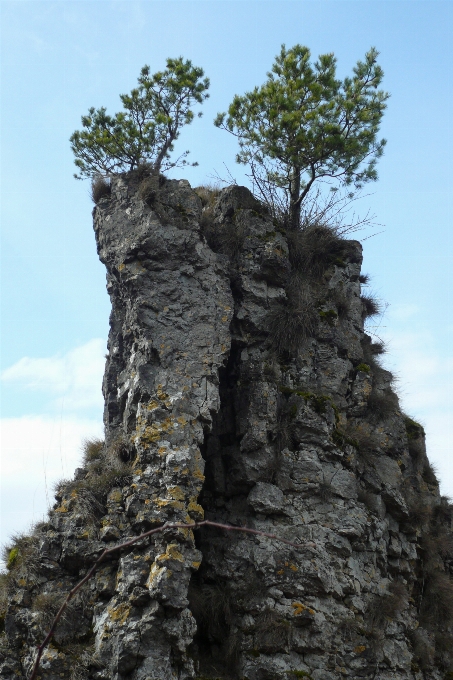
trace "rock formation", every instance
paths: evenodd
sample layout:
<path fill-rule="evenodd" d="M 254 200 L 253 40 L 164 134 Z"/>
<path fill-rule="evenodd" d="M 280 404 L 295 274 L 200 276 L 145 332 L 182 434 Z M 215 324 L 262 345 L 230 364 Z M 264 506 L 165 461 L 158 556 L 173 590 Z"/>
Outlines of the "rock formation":
<path fill-rule="evenodd" d="M 260 536 L 211 528 L 166 530 L 110 557 L 71 602 L 42 658 L 39 676 L 44 680 L 162 680 L 217 679 L 245 680 L 370 678 L 385 680 L 453 679 L 452 632 L 453 611 L 451 505 L 439 495 L 437 481 L 425 453 L 423 428 L 401 412 L 389 372 L 377 360 L 384 347 L 364 333 L 364 318 L 375 311 L 375 302 L 361 293 L 361 243 L 342 239 L 324 224 L 312 224 L 304 232 L 285 232 L 245 188 L 234 186 L 220 191 L 192 190 L 188 182 L 131 175 L 116 176 L 93 212 L 99 256 L 107 269 L 107 286 L 112 305 L 105 377 L 105 442 L 88 442 L 83 467 L 56 489 L 57 502 L 48 519 L 28 536 L 17 537 L 7 552 L 8 573 L 2 577 L 1 602 L 5 629 L 0 641 L 0 677 L 5 680 L 26 679 L 36 651 L 65 595 L 84 575 L 103 550 L 166 522 L 190 522 L 205 519 L 270 532 L 297 544 L 298 548 Z"/>

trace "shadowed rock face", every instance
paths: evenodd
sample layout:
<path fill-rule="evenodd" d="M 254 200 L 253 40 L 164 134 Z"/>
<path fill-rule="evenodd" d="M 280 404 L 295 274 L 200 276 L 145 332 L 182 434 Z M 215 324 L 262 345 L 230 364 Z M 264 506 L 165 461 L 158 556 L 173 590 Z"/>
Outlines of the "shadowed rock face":
<path fill-rule="evenodd" d="M 315 241 L 281 231 L 245 187 L 226 188 L 205 207 L 187 181 L 163 180 L 145 203 L 137 176 L 114 178 L 111 196 L 101 199 L 93 214 L 99 255 L 107 270 L 107 286 L 112 304 L 104 389 L 105 446 L 92 451 L 71 482 L 61 483 L 49 520 L 21 545 L 8 575 L 5 633 L 0 639 L 0 678 L 23 679 L 63 595 L 81 578 L 101 551 L 162 523 L 206 519 L 268 531 L 300 545 L 299 549 L 262 537 L 203 528 L 196 533 L 183 529 L 168 531 L 111 557 L 74 601 L 42 659 L 42 679 L 147 680 L 226 678 L 241 680 L 375 678 L 392 680 L 449 678 L 453 599 L 448 572 L 453 555 L 450 505 L 440 497 L 426 458 L 422 428 L 401 414 L 389 374 L 375 361 L 376 346 L 363 331 L 364 306 L 360 296 L 361 245 L 356 241 L 328 240 L 321 228 Z"/>

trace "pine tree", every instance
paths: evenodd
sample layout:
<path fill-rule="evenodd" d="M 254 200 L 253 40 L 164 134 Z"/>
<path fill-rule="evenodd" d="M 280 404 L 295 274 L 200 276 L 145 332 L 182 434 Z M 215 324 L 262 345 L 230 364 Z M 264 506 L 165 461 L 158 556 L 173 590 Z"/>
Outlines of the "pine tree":
<path fill-rule="evenodd" d="M 264 84 L 241 96 L 236 95 L 227 112 L 218 114 L 214 125 L 227 130 L 238 138 L 240 148 L 236 161 L 250 166 L 252 177 L 262 196 L 274 209 L 278 194 L 283 196 L 288 227 L 296 228 L 300 224 L 301 206 L 312 186 L 318 180 L 329 182 L 334 190 L 340 185 L 359 188 L 366 182 L 377 179 L 376 161 L 382 155 L 386 140 L 376 141 L 380 124 L 389 94 L 378 89 L 383 77 L 383 71 L 377 63 L 378 52 L 373 47 L 366 53 L 364 62 L 359 61 L 353 70 L 353 76 L 340 81 L 336 76 L 336 59 L 333 54 L 321 54 L 313 66 L 310 62 L 310 49 L 299 44 L 288 50 L 283 45 Z"/>
<path fill-rule="evenodd" d="M 141 164 L 148 163 L 153 173 L 173 167 L 187 165 L 188 150 L 175 161 L 170 161 L 170 154 L 183 126 L 191 123 L 195 115 L 192 109 L 194 103 L 202 103 L 208 96 L 209 81 L 201 68 L 194 67 L 190 61 L 180 58 L 167 60 L 166 70 L 150 75 L 150 66 L 143 66 L 138 81 L 138 87 L 132 90 L 130 94 L 120 95 L 124 110 L 112 116 L 108 115 L 105 107 L 89 109 L 88 115 L 82 117 L 83 130 L 74 132 L 70 138 L 71 146 L 79 173 L 76 178 L 103 176 L 135 169 Z"/>

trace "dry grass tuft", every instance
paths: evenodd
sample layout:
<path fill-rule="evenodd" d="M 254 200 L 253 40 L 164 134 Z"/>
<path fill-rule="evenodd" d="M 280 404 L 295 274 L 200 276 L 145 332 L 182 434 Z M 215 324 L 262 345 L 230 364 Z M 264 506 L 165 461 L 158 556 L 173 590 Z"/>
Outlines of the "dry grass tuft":
<path fill-rule="evenodd" d="M 204 209 L 214 206 L 220 194 L 221 190 L 220 186 L 215 184 L 206 184 L 195 188 L 194 190 L 197 194 L 201 200 L 203 208 Z"/>
<path fill-rule="evenodd" d="M 163 183 L 160 181 L 160 177 L 156 175 L 144 177 L 141 182 L 138 189 L 138 195 L 140 199 L 144 201 L 148 205 L 153 205 L 158 195 L 159 190 Z"/>
<path fill-rule="evenodd" d="M 297 352 L 304 340 L 312 336 L 316 331 L 318 320 L 318 312 L 311 289 L 307 284 L 292 287 L 288 290 L 288 298 L 286 302 L 278 304 L 270 313 L 268 317 L 268 330 L 272 349 L 279 354 L 287 353 L 291 355 Z"/>
<path fill-rule="evenodd" d="M 254 648 L 262 653 L 273 654 L 280 652 L 288 646 L 291 632 L 291 625 L 285 618 L 278 614 L 275 610 L 268 609 L 261 613 L 257 620 L 254 633 Z"/>
<path fill-rule="evenodd" d="M 132 473 L 131 462 L 135 455 L 135 449 L 131 443 L 124 438 L 120 437 L 107 448 L 101 440 L 87 440 L 84 444 L 83 459 L 86 471 L 85 476 L 71 481 L 65 480 L 60 481 L 55 487 L 55 497 L 60 503 L 66 495 L 71 498 L 73 510 L 88 524 L 94 526 L 105 511 L 105 503 L 108 492 L 115 486 L 124 486 L 130 479 Z"/>
<path fill-rule="evenodd" d="M 17 533 L 12 536 L 8 545 L 2 547 L 2 558 L 5 563 L 8 572 L 17 570 L 19 567 L 24 566 L 28 572 L 32 573 L 37 571 L 39 567 L 39 537 L 32 533 L 29 535 L 22 533 Z"/>
<path fill-rule="evenodd" d="M 374 421 L 378 421 L 383 420 L 394 414 L 399 409 L 399 404 L 397 395 L 388 389 L 381 392 L 373 389 L 367 401 L 367 415 Z"/>
<path fill-rule="evenodd" d="M 101 670 L 102 666 L 100 662 L 96 659 L 95 648 L 91 646 L 87 648 L 86 644 L 82 645 L 73 644 L 66 647 L 65 651 L 70 651 L 72 658 L 71 670 L 69 680 L 88 680 L 93 677 L 92 671 Z"/>
<path fill-rule="evenodd" d="M 453 622 L 453 583 L 449 575 L 439 570 L 434 570 L 426 575 L 425 586 L 420 611 L 421 624 L 427 627 L 451 626 Z"/>
<path fill-rule="evenodd" d="M 424 465 L 422 473 L 422 477 L 425 482 L 429 485 L 434 486 L 439 486 L 439 482 L 437 478 L 435 466 L 426 458 Z"/>
<path fill-rule="evenodd" d="M 109 197 L 111 194 L 111 186 L 110 181 L 101 175 L 97 175 L 92 179 L 91 186 L 91 198 L 95 204 L 98 204 L 101 199 L 105 197 Z"/>
<path fill-rule="evenodd" d="M 409 455 L 419 464 L 423 459 L 425 454 L 425 435 L 424 428 L 414 420 L 409 417 L 405 416 L 404 420 L 408 442 Z"/>
<path fill-rule="evenodd" d="M 422 527 L 429 524 L 432 516 L 432 511 L 431 506 L 426 504 L 423 496 L 416 494 L 408 504 L 408 509 L 409 513 L 408 517 L 405 521 L 405 525 L 413 529 Z"/>
<path fill-rule="evenodd" d="M 78 636 L 86 625 L 84 618 L 85 603 L 83 598 L 78 593 L 68 604 L 59 623 L 55 636 L 58 644 L 70 641 Z M 37 624 L 43 636 L 48 631 L 67 594 L 64 592 L 42 592 L 35 597 L 32 604 L 32 610 L 37 616 Z"/>
<path fill-rule="evenodd" d="M 292 230 L 287 232 L 287 237 L 290 262 L 293 268 L 306 278 L 311 279 L 320 279 L 326 270 L 334 264 L 345 266 L 344 258 L 348 248 L 348 243 L 338 235 L 335 229 L 323 224 L 316 223 L 299 230 Z"/>
<path fill-rule="evenodd" d="M 434 664 L 434 658 L 435 648 L 426 630 L 422 629 L 417 629 L 407 633 L 412 645 L 413 655 L 416 662 L 416 667 L 412 669 L 418 672 L 419 668 L 425 670 L 431 669 Z"/>
<path fill-rule="evenodd" d="M 378 372 L 383 370 L 381 365 L 380 365 L 378 357 L 383 354 L 386 353 L 387 349 L 385 343 L 381 341 L 373 342 L 370 336 L 366 336 L 362 342 L 362 346 L 364 358 L 364 361 L 368 364 L 373 368 L 373 372 Z"/>
<path fill-rule="evenodd" d="M 362 316 L 364 319 L 372 317 L 377 315 L 382 312 L 382 308 L 381 304 L 374 296 L 368 295 L 361 295 L 362 305 Z"/>
<path fill-rule="evenodd" d="M 382 595 L 376 595 L 369 601 L 366 613 L 366 617 L 370 630 L 381 630 L 385 628 L 389 622 L 394 620 L 398 615 L 402 611 L 408 606 L 409 596 L 406 586 L 401 581 L 393 581 L 389 587 L 389 592 Z"/>
<path fill-rule="evenodd" d="M 232 621 L 232 615 L 230 597 L 226 586 L 221 586 L 217 584 L 200 584 L 192 579 L 188 592 L 189 606 L 191 611 L 197 622 L 199 632 L 203 637 L 207 637 L 222 643 L 229 633 Z"/>
<path fill-rule="evenodd" d="M 96 460 L 100 460 L 102 456 L 103 452 L 104 445 L 104 441 L 99 439 L 86 439 L 83 443 L 83 465 L 85 466 L 90 463 Z"/>

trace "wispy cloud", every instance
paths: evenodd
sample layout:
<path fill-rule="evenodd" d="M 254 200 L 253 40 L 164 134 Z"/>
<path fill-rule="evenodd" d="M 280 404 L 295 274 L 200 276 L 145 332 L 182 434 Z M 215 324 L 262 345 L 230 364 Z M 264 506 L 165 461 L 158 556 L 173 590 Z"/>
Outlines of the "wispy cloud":
<path fill-rule="evenodd" d="M 24 390 L 38 390 L 47 395 L 53 406 L 60 406 L 63 397 L 65 411 L 72 412 L 94 408 L 101 409 L 103 401 L 101 389 L 104 366 L 105 341 L 101 339 L 93 339 L 87 343 L 64 354 L 46 358 L 36 358 L 24 357 L 10 367 L 3 371 L 1 378 L 5 383 L 13 384 L 17 387 Z"/>
<path fill-rule="evenodd" d="M 102 422 L 98 420 L 41 416 L 25 416 L 18 418 L 7 418 L 0 421 L 1 458 L 0 463 L 1 476 L 0 491 L 0 543 L 4 543 L 12 533 L 27 529 L 32 522 L 40 521 L 47 513 L 48 508 L 53 505 L 53 488 L 56 482 L 63 478 L 72 478 L 76 467 L 80 465 L 83 440 L 90 438 L 103 436 Z"/>
<path fill-rule="evenodd" d="M 0 543 L 5 542 L 11 533 L 27 529 L 31 522 L 41 520 L 53 502 L 53 487 L 60 478 L 72 478 L 76 467 L 80 464 L 83 439 L 103 436 L 102 413 L 103 403 L 101 389 L 104 366 L 105 340 L 94 339 L 66 353 L 51 357 L 37 358 L 24 357 L 4 371 L 1 376 L 4 385 L 26 395 L 31 391 L 38 391 L 43 395 L 40 412 L 17 417 L 3 418 L 0 423 L 1 459 L 1 479 L 0 488 L 1 508 Z"/>

